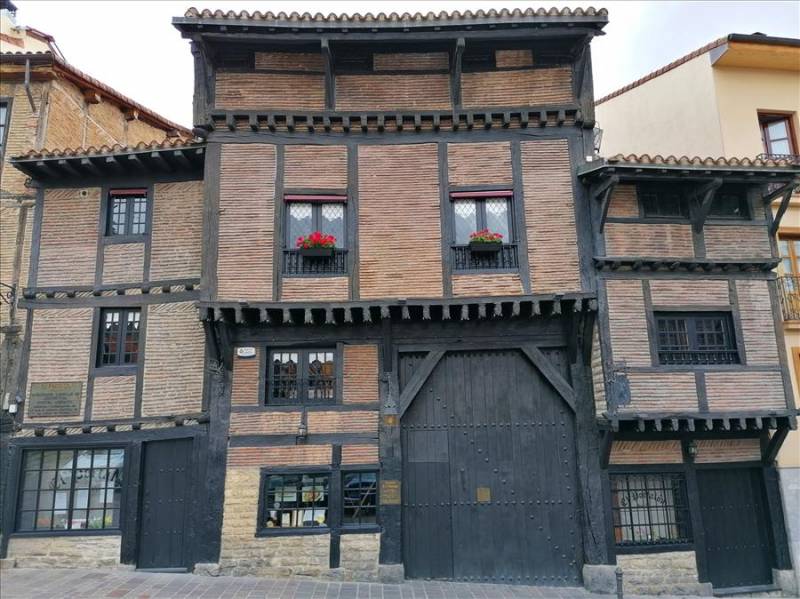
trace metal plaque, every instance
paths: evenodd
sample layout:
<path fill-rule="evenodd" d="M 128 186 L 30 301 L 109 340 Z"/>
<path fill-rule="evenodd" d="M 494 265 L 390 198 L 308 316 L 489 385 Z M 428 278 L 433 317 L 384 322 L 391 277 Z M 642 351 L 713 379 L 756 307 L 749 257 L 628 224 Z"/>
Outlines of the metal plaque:
<path fill-rule="evenodd" d="M 256 347 L 237 347 L 237 357 L 242 358 L 252 358 L 256 356 Z"/>
<path fill-rule="evenodd" d="M 32 383 L 28 399 L 27 416 L 38 418 L 51 418 L 75 416 L 80 415 L 82 399 L 82 383 L 60 382 L 52 383 Z"/>
<path fill-rule="evenodd" d="M 380 498 L 381 504 L 388 505 L 399 505 L 401 502 L 401 484 L 399 480 L 382 480 L 380 484 Z"/>
<path fill-rule="evenodd" d="M 398 420 L 397 415 L 391 414 L 387 414 L 383 416 L 383 421 L 386 426 L 395 426 L 398 424 Z"/>
<path fill-rule="evenodd" d="M 477 502 L 483 503 L 487 503 L 491 501 L 491 491 L 489 487 L 477 487 L 476 492 L 476 498 Z"/>

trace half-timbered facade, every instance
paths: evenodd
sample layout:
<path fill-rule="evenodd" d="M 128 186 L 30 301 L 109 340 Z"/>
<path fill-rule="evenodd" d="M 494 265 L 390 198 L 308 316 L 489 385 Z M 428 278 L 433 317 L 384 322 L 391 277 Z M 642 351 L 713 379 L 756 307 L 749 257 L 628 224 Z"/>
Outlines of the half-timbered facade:
<path fill-rule="evenodd" d="M 44 448 L 126 447 L 121 562 L 144 568 L 182 567 L 225 574 L 297 575 L 376 580 L 423 578 L 614 589 L 614 564 L 621 564 L 630 588 L 695 591 L 772 584 L 773 569 L 788 569 L 779 496 L 770 462 L 796 417 L 776 323 L 774 222 L 764 203 L 788 191 L 798 170 L 781 162 L 663 164 L 643 158 L 609 161 L 595 158 L 590 43 L 608 21 L 605 11 L 579 10 L 325 17 L 190 11 L 174 24 L 191 43 L 195 62 L 195 133 L 205 141 L 186 146 L 121 150 L 62 165 L 47 155 L 16 159 L 16 165 L 41 183 L 35 261 L 26 307 L 31 310 L 24 409 L 17 441 L 19 478 L 9 556 L 27 539 L 27 483 Z M 161 489 L 191 548 L 172 554 L 171 530 L 148 530 L 149 479 L 190 467 L 184 484 Z M 52 225 L 47 208 L 74 197 L 77 186 L 87 192 L 75 222 L 92 230 L 82 235 Z M 745 493 L 751 493 L 758 519 L 707 511 L 722 494 Z M 86 380 L 78 414 L 39 424 L 35 404 L 64 407 L 75 383 Z M 128 340 L 102 337 L 115 322 L 138 322 L 144 362 L 130 366 Z M 759 545 L 746 555 L 719 548 L 714 536 L 735 529 Z M 751 581 L 721 579 L 717 564 L 727 559 L 756 563 Z M 145 187 L 155 200 L 144 220 L 150 238 L 137 238 L 137 201 Z M 159 185 L 173 185 L 191 178 L 191 194 L 172 187 L 160 202 Z M 185 436 L 194 438 L 192 457 L 182 462 Z M 64 351 L 85 346 L 79 366 Z M 58 244 L 76 245 L 67 264 Z M 100 419 L 96 410 L 132 408 Z M 650 585 L 658 572 L 672 579 Z M 144 179 L 127 181 L 141 167 Z"/>

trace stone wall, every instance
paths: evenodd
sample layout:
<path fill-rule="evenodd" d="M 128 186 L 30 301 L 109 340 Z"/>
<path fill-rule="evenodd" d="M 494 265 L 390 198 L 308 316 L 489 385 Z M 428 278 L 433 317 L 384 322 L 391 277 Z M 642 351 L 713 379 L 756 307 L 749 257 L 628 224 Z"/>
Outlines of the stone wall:
<path fill-rule="evenodd" d="M 667 552 L 640 554 L 617 555 L 617 563 L 623 572 L 623 589 L 625 594 L 650 594 L 657 595 L 662 594 L 685 595 L 711 595 L 711 584 L 698 583 L 698 576 L 695 551 L 684 551 L 682 552 Z"/>
<path fill-rule="evenodd" d="M 94 536 L 18 537 L 10 538 L 8 549 L 8 558 L 16 561 L 18 567 L 77 568 L 91 568 L 120 566 L 121 535 L 98 535 Z"/>

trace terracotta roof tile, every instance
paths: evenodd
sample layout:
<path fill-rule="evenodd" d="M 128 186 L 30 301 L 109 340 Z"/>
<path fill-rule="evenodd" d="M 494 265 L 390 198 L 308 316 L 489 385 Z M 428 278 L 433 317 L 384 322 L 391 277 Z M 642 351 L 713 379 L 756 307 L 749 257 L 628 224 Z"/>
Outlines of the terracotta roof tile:
<path fill-rule="evenodd" d="M 191 137 L 191 131 L 184 127 L 165 118 L 153 110 L 142 105 L 111 87 L 71 65 L 52 52 L 48 51 L 19 52 L 4 52 L 0 54 L 5 60 L 12 58 L 33 58 L 38 59 L 49 58 L 56 69 L 60 69 L 82 82 L 88 87 L 94 88 L 123 105 L 137 111 L 155 126 L 165 130 L 174 130 L 184 137 Z"/>
<path fill-rule="evenodd" d="M 665 156 L 657 154 L 653 156 L 646 154 L 637 155 L 633 154 L 626 155 L 618 154 L 606 159 L 606 163 L 610 165 L 630 165 L 634 164 L 643 165 L 688 166 L 731 167 L 763 167 L 770 168 L 781 167 L 798 168 L 791 159 L 758 159 L 727 157 L 691 157 L 685 156 L 677 157 L 673 155 Z"/>
<path fill-rule="evenodd" d="M 283 12 L 277 13 L 256 11 L 252 13 L 245 10 L 239 12 L 203 9 L 202 11 L 192 7 L 185 12 L 185 18 L 237 20 L 283 21 L 289 24 L 376 24 L 389 25 L 394 23 L 401 24 L 437 24 L 448 23 L 455 24 L 465 21 L 487 19 L 508 20 L 525 17 L 605 17 L 608 13 L 606 9 L 596 9 L 592 7 L 571 9 L 567 8 L 541 8 L 488 10 L 466 11 L 415 13 L 393 13 L 339 14 L 329 13 L 329 15 L 293 12 L 288 14 Z"/>
<path fill-rule="evenodd" d="M 206 143 L 177 138 L 161 141 L 141 142 L 132 146 L 124 146 L 117 144 L 111 146 L 105 145 L 98 147 L 92 146 L 85 148 L 75 148 L 31 150 L 24 154 L 13 158 L 13 160 L 64 158 L 105 155 L 155 150 L 203 147 Z"/>

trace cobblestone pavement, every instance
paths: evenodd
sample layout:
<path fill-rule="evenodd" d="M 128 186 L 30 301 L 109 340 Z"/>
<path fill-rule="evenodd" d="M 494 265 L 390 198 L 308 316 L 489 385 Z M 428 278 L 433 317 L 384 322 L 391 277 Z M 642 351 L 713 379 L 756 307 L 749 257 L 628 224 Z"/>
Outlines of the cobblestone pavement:
<path fill-rule="evenodd" d="M 0 599 L 93 599 L 97 598 L 132 599 L 324 599 L 589 599 L 607 599 L 612 596 L 589 593 L 581 588 L 554 588 L 417 581 L 411 581 L 399 584 L 354 583 L 299 579 L 271 579 L 251 577 L 210 577 L 187 574 L 150 573 L 123 570 L 53 569 L 32 569 L 17 568 L 0 570 Z M 625 599 L 637 599 L 627 594 Z M 670 599 L 661 595 L 660 599 Z"/>

